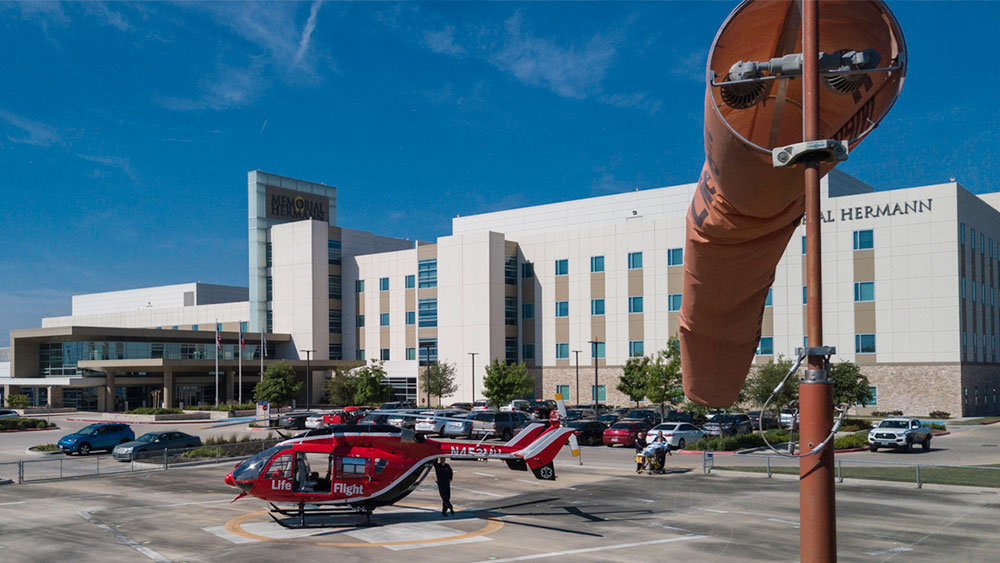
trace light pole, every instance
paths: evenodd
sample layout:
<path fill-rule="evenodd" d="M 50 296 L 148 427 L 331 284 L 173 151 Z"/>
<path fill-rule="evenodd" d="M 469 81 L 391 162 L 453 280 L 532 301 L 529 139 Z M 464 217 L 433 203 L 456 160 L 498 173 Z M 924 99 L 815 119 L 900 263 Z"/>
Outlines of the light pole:
<path fill-rule="evenodd" d="M 311 405 L 311 371 L 310 367 L 311 353 L 315 353 L 315 350 L 299 350 L 302 352 L 306 353 L 307 357 L 306 381 L 306 385 L 307 405 L 306 410 L 309 410 Z"/>
<path fill-rule="evenodd" d="M 432 343 L 430 342 L 424 342 L 419 345 L 425 348 L 426 352 L 426 360 L 427 364 L 426 375 L 426 380 L 425 384 L 427 389 L 427 407 L 430 408 L 430 393 L 431 389 L 430 380 L 430 354 Z"/>
<path fill-rule="evenodd" d="M 594 411 L 596 416 L 598 409 L 598 357 L 597 353 L 598 349 L 598 344 L 602 342 L 596 338 L 593 340 L 587 342 L 592 345 L 594 368 L 594 382 L 593 395 Z"/>
<path fill-rule="evenodd" d="M 471 352 L 467 354 L 472 357 L 471 383 L 472 383 L 471 391 L 472 389 L 472 402 L 475 403 L 475 356 L 479 354 L 475 352 Z"/>
<path fill-rule="evenodd" d="M 581 353 L 581 350 L 571 350 L 575 354 L 576 366 L 576 390 L 577 404 L 581 404 L 580 400 L 579 387 L 579 353 Z"/>

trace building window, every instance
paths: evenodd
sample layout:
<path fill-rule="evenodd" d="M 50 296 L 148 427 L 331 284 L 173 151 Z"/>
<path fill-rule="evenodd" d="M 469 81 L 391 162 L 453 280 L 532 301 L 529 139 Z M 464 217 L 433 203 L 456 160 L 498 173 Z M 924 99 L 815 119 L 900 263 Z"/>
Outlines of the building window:
<path fill-rule="evenodd" d="M 328 345 L 329 360 L 343 360 L 343 353 L 342 344 L 338 343 L 332 343 Z"/>
<path fill-rule="evenodd" d="M 199 325 L 197 324 L 193 324 L 191 328 L 191 330 L 195 331 L 199 330 Z"/>
<path fill-rule="evenodd" d="M 808 293 L 807 292 L 807 286 L 803 284 L 802 289 L 802 303 L 803 305 L 807 304 Z"/>
<path fill-rule="evenodd" d="M 266 301 L 272 301 L 273 297 L 273 282 L 271 276 L 265 276 L 265 285 Z"/>
<path fill-rule="evenodd" d="M 601 359 L 605 358 L 606 342 L 598 342 L 591 345 L 592 357 L 597 359 Z"/>
<path fill-rule="evenodd" d="M 389 278 L 387 277 L 381 277 L 379 283 L 380 287 L 380 291 L 388 291 L 389 289 Z"/>
<path fill-rule="evenodd" d="M 222 323 L 216 323 L 216 331 L 222 331 Z M 162 329 L 162 327 L 157 327 L 158 329 Z"/>
<path fill-rule="evenodd" d="M 419 327 L 437 327 L 437 301 L 435 297 L 430 299 L 420 299 L 418 303 L 418 307 Z"/>
<path fill-rule="evenodd" d="M 436 258 L 418 261 L 418 288 L 433 288 L 437 287 L 437 275 Z"/>
<path fill-rule="evenodd" d="M 411 361 L 417 360 L 416 355 L 416 348 L 406 348 L 405 355 L 406 353 L 405 359 Z"/>
<path fill-rule="evenodd" d="M 568 359 L 569 355 L 569 343 L 556 343 L 556 359 Z"/>
<path fill-rule="evenodd" d="M 629 357 L 640 357 L 644 356 L 644 341 L 629 341 Z"/>
<path fill-rule="evenodd" d="M 419 351 L 418 349 L 420 363 L 419 365 L 424 366 L 428 365 L 428 360 L 432 363 L 438 360 L 437 338 L 422 338 L 418 340 Z"/>
<path fill-rule="evenodd" d="M 265 261 L 266 267 L 272 267 L 272 244 L 269 242 L 265 242 Z"/>
<path fill-rule="evenodd" d="M 356 360 L 361 361 L 365 361 L 365 351 L 364 349 L 360 349 L 356 351 Z"/>
<path fill-rule="evenodd" d="M 557 399 L 560 398 L 565 402 L 570 401 L 570 385 L 556 385 L 556 395 L 558 395 Z"/>
<path fill-rule="evenodd" d="M 534 263 L 526 262 L 522 264 L 522 278 L 534 278 L 533 264 Z"/>
<path fill-rule="evenodd" d="M 517 357 L 518 350 L 517 337 L 507 337 L 505 340 L 505 359 L 508 364 L 517 363 L 518 358 Z"/>
<path fill-rule="evenodd" d="M 591 386 L 592 394 L 592 401 L 600 403 L 606 401 L 606 389 L 605 385 L 600 385 L 596 386 Z"/>
<path fill-rule="evenodd" d="M 627 264 L 628 269 L 643 269 L 642 256 L 642 252 L 631 252 L 633 253 L 628 253 Z"/>
<path fill-rule="evenodd" d="M 555 261 L 555 275 L 557 276 L 568 275 L 568 259 L 561 259 Z"/>
<path fill-rule="evenodd" d="M 505 264 L 504 277 L 506 285 L 517 285 L 517 256 L 505 256 Z"/>
<path fill-rule="evenodd" d="M 765 307 L 772 307 L 773 305 L 773 288 L 769 288 L 766 296 L 765 303 Z"/>
<path fill-rule="evenodd" d="M 960 240 L 961 244 L 965 244 L 965 226 L 964 222 L 960 224 Z"/>
<path fill-rule="evenodd" d="M 415 275 L 406 275 L 405 278 L 405 289 L 411 289 L 415 288 Z"/>
<path fill-rule="evenodd" d="M 993 258 L 994 243 L 992 237 L 991 239 L 990 237 L 988 246 L 989 250 L 989 254 L 990 258 Z"/>
<path fill-rule="evenodd" d="M 668 297 L 668 312 L 675 312 L 680 311 L 682 304 L 682 294 L 669 294 Z"/>
<path fill-rule="evenodd" d="M 875 297 L 874 292 L 874 282 L 856 282 L 854 285 L 854 302 L 863 302 L 874 301 Z"/>
<path fill-rule="evenodd" d="M 628 297 L 628 311 L 631 315 L 631 313 L 643 313 L 643 296 L 638 296 L 636 297 Z"/>
<path fill-rule="evenodd" d="M 330 274 L 328 284 L 329 285 L 328 292 L 328 297 L 331 299 L 335 299 L 339 300 L 342 299 L 342 277 L 339 275 Z"/>
<path fill-rule="evenodd" d="M 667 250 L 668 258 L 668 266 L 679 266 L 683 264 L 683 248 L 676 248 Z"/>
<path fill-rule="evenodd" d="M 509 326 L 516 326 L 518 319 L 517 310 L 518 302 L 517 297 L 505 297 L 505 324 Z"/>
<path fill-rule="evenodd" d="M 873 230 L 869 229 L 865 230 L 854 231 L 853 236 L 853 248 L 856 252 L 858 250 L 873 249 Z"/>
<path fill-rule="evenodd" d="M 962 277 L 960 281 L 960 295 L 962 299 L 966 298 L 966 282 L 964 277 Z"/>
<path fill-rule="evenodd" d="M 329 309 L 329 320 L 328 324 L 329 332 L 333 334 L 341 334 L 342 330 L 342 311 L 339 309 Z"/>
<path fill-rule="evenodd" d="M 564 317 L 568 316 L 568 301 L 559 301 L 555 303 L 555 317 Z"/>
<path fill-rule="evenodd" d="M 365 315 L 361 314 L 356 316 L 356 326 L 359 328 L 363 328 L 365 325 Z"/>
<path fill-rule="evenodd" d="M 605 272 L 604 263 L 604 256 L 593 256 L 590 260 L 591 267 L 590 270 L 593 273 Z"/>
<path fill-rule="evenodd" d="M 869 386 L 869 400 L 859 403 L 859 405 L 867 407 L 873 407 L 878 405 L 877 397 L 878 395 L 877 390 L 877 386 Z"/>
<path fill-rule="evenodd" d="M 773 355 L 773 337 L 762 337 L 759 342 L 756 352 L 757 355 Z"/>
<path fill-rule="evenodd" d="M 381 348 L 380 351 L 380 359 L 383 361 L 389 361 L 390 359 L 390 349 L 388 348 Z"/>
<path fill-rule="evenodd" d="M 805 236 L 801 236 L 801 254 L 804 255 L 807 253 L 807 240 Z"/>
<path fill-rule="evenodd" d="M 273 332 L 273 311 L 269 310 L 266 313 L 266 322 L 265 320 L 266 328 L 267 333 Z"/>
<path fill-rule="evenodd" d="M 365 285 L 364 280 L 356 280 L 355 283 L 355 289 L 356 293 L 364 293 L 365 289 Z"/>
<path fill-rule="evenodd" d="M 389 326 L 389 313 L 380 313 L 380 326 L 385 327 Z"/>
<path fill-rule="evenodd" d="M 985 247 L 984 249 L 985 243 L 985 239 L 984 235 L 980 232 L 980 246 L 981 254 L 985 254 Z"/>
<path fill-rule="evenodd" d="M 406 311 L 405 316 L 405 325 L 416 325 L 416 311 Z"/>
<path fill-rule="evenodd" d="M 600 316 L 605 314 L 605 299 L 593 299 L 591 303 L 591 315 L 596 316 Z"/>
<path fill-rule="evenodd" d="M 534 319 L 534 303 L 523 303 L 522 306 L 522 317 L 525 319 Z"/>
<path fill-rule="evenodd" d="M 240 329 L 243 333 L 248 331 L 248 322 L 246 321 L 241 321 L 240 324 Z"/>
<path fill-rule="evenodd" d="M 522 355 L 525 360 L 535 360 L 535 348 L 534 344 L 524 344 L 522 347 Z"/>
<path fill-rule="evenodd" d="M 341 241 L 337 240 L 328 240 L 328 264 L 335 265 L 341 265 Z"/>
<path fill-rule="evenodd" d="M 971 285 L 971 291 L 972 289 L 971 295 L 972 301 L 976 301 L 976 297 L 977 291 L 976 292 L 977 287 L 974 282 Z"/>
<path fill-rule="evenodd" d="M 876 350 L 875 334 L 855 334 L 856 354 L 874 354 Z"/>
<path fill-rule="evenodd" d="M 976 232 L 974 228 L 970 228 L 971 237 L 970 235 L 971 243 L 971 249 L 974 251 L 976 247 Z"/>

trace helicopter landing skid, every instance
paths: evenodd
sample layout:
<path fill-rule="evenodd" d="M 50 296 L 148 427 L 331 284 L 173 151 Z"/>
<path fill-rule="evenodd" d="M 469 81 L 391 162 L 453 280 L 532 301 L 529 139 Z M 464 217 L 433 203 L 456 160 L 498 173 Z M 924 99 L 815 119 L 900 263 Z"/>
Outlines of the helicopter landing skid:
<path fill-rule="evenodd" d="M 323 508 L 306 510 L 304 504 L 300 503 L 297 509 L 293 510 L 282 509 L 269 502 L 272 509 L 268 514 L 275 522 L 283 527 L 291 529 L 301 529 L 324 528 L 378 526 L 371 521 L 372 508 Z M 327 520 L 321 523 L 315 522 L 307 522 L 306 516 L 339 516 L 358 515 L 362 513 L 365 517 L 365 522 L 331 522 Z M 274 513 L 290 517 L 297 517 L 297 522 L 279 519 Z"/>

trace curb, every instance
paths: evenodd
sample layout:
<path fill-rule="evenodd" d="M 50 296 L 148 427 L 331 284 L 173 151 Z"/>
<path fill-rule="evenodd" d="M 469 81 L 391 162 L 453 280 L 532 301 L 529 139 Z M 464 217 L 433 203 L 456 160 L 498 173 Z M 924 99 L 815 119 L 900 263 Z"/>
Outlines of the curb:
<path fill-rule="evenodd" d="M 34 428 L 18 429 L 4 430 L 0 430 L 0 433 L 28 432 L 36 431 L 59 430 L 59 427 L 49 427 L 45 428 Z"/>
<path fill-rule="evenodd" d="M 201 424 L 212 423 L 217 420 L 223 420 L 221 419 L 202 419 L 194 420 L 172 421 L 143 421 L 139 422 L 135 421 L 130 421 L 107 419 L 89 419 L 67 418 L 67 421 L 95 423 L 111 423 L 132 425 L 147 424 L 167 425 L 174 424 Z"/>
<path fill-rule="evenodd" d="M 1000 423 L 1000 420 L 996 420 L 998 421 L 986 422 L 980 423 L 980 425 L 990 425 Z"/>
<path fill-rule="evenodd" d="M 853 448 L 834 450 L 835 454 L 845 453 L 849 453 L 866 451 L 870 448 L 866 447 L 857 447 Z"/>
<path fill-rule="evenodd" d="M 950 431 L 946 431 L 938 434 L 932 434 L 932 437 L 939 437 L 949 435 L 952 433 Z"/>
<path fill-rule="evenodd" d="M 32 451 L 30 447 L 25 450 L 25 455 L 38 456 L 47 456 L 63 454 L 62 450 L 50 451 Z"/>

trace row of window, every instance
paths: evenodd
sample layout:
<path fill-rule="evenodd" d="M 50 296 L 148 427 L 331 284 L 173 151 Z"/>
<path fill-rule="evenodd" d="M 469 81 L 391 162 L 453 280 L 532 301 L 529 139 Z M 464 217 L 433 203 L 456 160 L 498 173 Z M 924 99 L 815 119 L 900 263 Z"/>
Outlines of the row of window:
<path fill-rule="evenodd" d="M 857 251 L 862 250 L 873 249 L 873 230 L 869 229 L 865 230 L 853 231 L 853 250 Z M 801 254 L 805 255 L 807 252 L 807 236 L 801 236 Z"/>
<path fill-rule="evenodd" d="M 405 311 L 405 325 L 416 325 L 419 315 L 419 327 L 437 327 L 437 306 L 436 299 L 431 298 L 418 300 L 418 311 Z M 390 326 L 390 313 L 379 313 L 379 326 L 386 327 Z M 361 328 L 365 327 L 365 314 L 360 314 L 356 316 L 356 327 Z M 331 310 L 331 317 L 334 311 Z"/>
<path fill-rule="evenodd" d="M 412 289 L 416 287 L 423 288 L 433 288 L 437 287 L 437 276 L 436 259 L 418 261 L 418 273 L 415 275 L 411 274 L 404 277 L 404 285 L 405 289 Z M 379 280 L 379 291 L 389 291 L 390 287 L 390 277 L 381 277 Z M 365 293 L 365 280 L 355 280 L 355 293 Z"/>
<path fill-rule="evenodd" d="M 627 254 L 627 268 L 630 270 L 643 268 L 643 252 L 631 252 Z M 667 250 L 668 266 L 679 266 L 683 264 L 683 248 L 676 248 Z M 605 271 L 605 256 L 594 256 L 590 258 L 590 273 L 599 273 Z M 568 259 L 559 259 L 555 261 L 555 275 L 558 276 L 568 275 L 569 271 L 568 264 Z M 522 277 L 531 277 L 529 274 Z"/>
<path fill-rule="evenodd" d="M 606 401 L 606 387 L 603 385 L 596 385 L 598 386 L 590 385 L 591 395 L 590 401 L 602 402 Z M 562 396 L 562 399 L 566 402 L 572 401 L 570 394 L 570 385 L 556 385 L 556 393 Z"/>
<path fill-rule="evenodd" d="M 978 284 L 979 289 L 978 294 L 978 298 L 983 304 L 987 304 L 987 295 L 989 298 L 989 303 L 992 307 L 996 303 L 998 291 L 992 287 L 987 288 L 984 284 Z M 966 278 L 962 277 L 960 283 L 960 296 L 964 299 L 969 297 L 967 290 L 967 286 L 971 286 L 971 301 L 977 301 L 977 284 L 974 282 L 970 284 L 966 284 Z"/>
<path fill-rule="evenodd" d="M 876 353 L 875 338 L 875 334 L 855 334 L 855 354 L 872 354 Z M 756 351 L 756 355 L 774 355 L 774 341 L 773 337 L 762 337 L 759 342 Z M 808 347 L 807 337 L 803 336 L 803 347 Z"/>
<path fill-rule="evenodd" d="M 979 247 L 981 254 L 986 254 L 988 250 L 990 258 L 994 258 L 994 242 L 992 238 L 987 239 L 981 231 L 979 234 Z M 965 224 L 964 222 L 960 224 L 960 240 L 961 244 L 966 244 Z M 971 250 L 976 251 L 976 231 L 974 228 L 970 228 L 971 234 Z M 1000 242 L 996 246 L 998 254 L 1000 254 Z"/>

